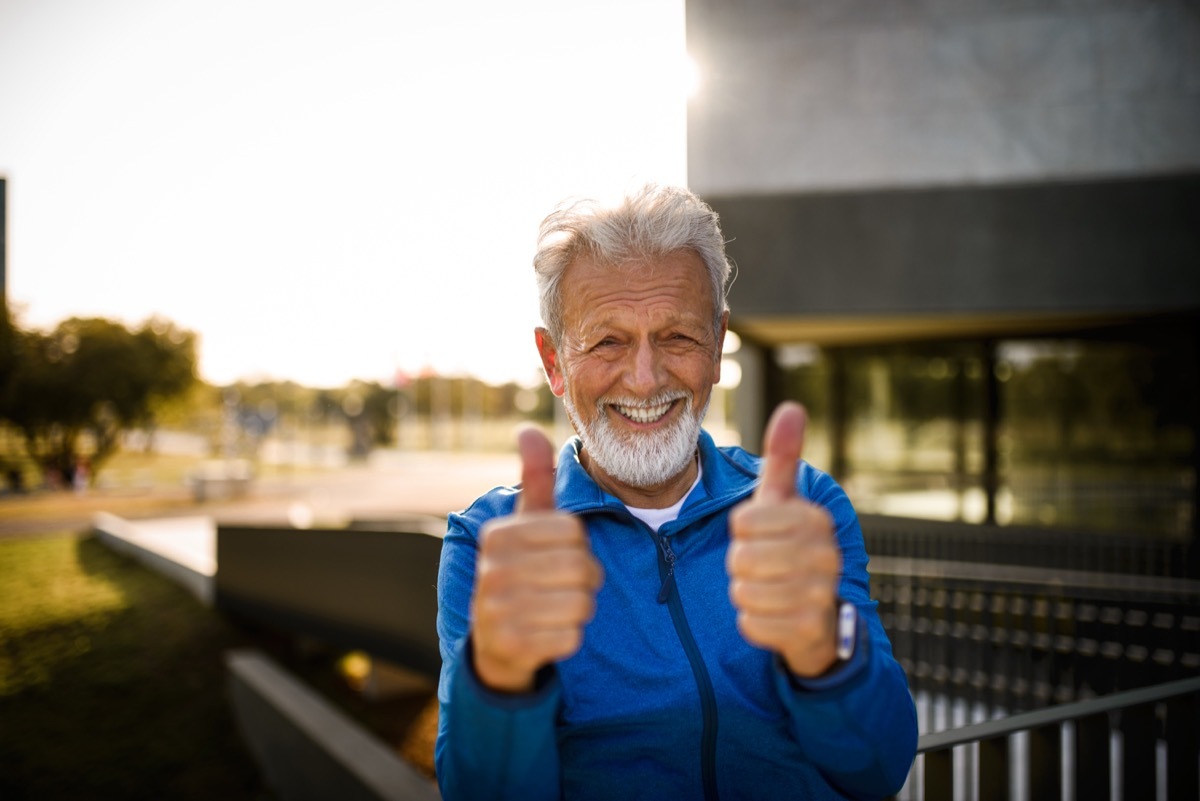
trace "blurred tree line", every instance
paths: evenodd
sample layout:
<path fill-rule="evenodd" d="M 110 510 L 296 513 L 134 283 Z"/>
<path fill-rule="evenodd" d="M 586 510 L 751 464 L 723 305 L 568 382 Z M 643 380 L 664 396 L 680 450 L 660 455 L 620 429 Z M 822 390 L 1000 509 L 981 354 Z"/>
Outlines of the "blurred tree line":
<path fill-rule="evenodd" d="M 473 378 L 427 375 L 401 379 L 393 385 L 358 380 L 338 389 L 312 388 L 281 381 L 241 382 L 223 387 L 206 384 L 197 377 L 197 335 L 159 317 L 134 327 L 103 318 L 70 318 L 49 331 L 26 329 L 0 312 L 0 476 L 14 491 L 24 487 L 24 466 L 31 463 L 49 485 L 71 486 L 77 480 L 92 481 L 133 431 L 141 432 L 141 448 L 154 451 L 156 430 L 168 429 L 200 434 L 208 440 L 212 456 L 255 457 L 264 439 L 282 432 L 341 430 L 349 436 L 348 455 L 363 458 L 374 447 L 395 447 L 399 421 L 443 417 L 487 419 L 514 417 L 552 421 L 554 400 L 546 387 L 534 391 L 514 383 L 493 387 Z"/>
<path fill-rule="evenodd" d="M 456 419 L 500 420 L 517 417 L 551 424 L 554 418 L 554 398 L 546 385 L 533 390 L 514 383 L 492 386 L 472 377 L 421 375 L 386 384 L 375 381 L 354 380 L 342 388 L 309 388 L 290 381 L 240 382 L 224 388 L 209 388 L 213 398 L 192 408 L 213 409 L 225 405 L 225 419 L 219 425 L 233 424 L 241 441 L 240 454 L 254 456 L 259 442 L 269 435 L 297 437 L 299 432 L 345 427 L 349 434 L 348 454 L 352 458 L 363 458 L 376 447 L 413 447 L 413 442 L 398 442 L 399 422 L 414 424 L 439 418 Z M 207 424 L 179 421 L 181 428 L 214 432 L 218 423 L 210 418 Z"/>

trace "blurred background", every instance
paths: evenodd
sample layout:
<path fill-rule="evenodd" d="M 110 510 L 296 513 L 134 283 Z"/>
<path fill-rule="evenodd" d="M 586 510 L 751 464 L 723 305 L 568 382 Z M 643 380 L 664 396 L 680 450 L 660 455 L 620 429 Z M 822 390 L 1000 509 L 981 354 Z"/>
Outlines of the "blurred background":
<path fill-rule="evenodd" d="M 881 612 L 920 701 L 924 733 L 1196 676 L 1200 660 L 1200 9 L 1186 0 L 1053 2 L 648 0 L 598 3 L 219 2 L 0 2 L 0 334 L 0 533 L 16 537 L 77 535 L 97 510 L 137 519 L 200 514 L 300 529 L 446 515 L 493 485 L 514 481 L 513 425 L 532 419 L 561 441 L 570 432 L 541 375 L 530 331 L 538 322 L 531 262 L 539 219 L 567 196 L 612 197 L 641 182 L 687 183 L 717 209 L 737 268 L 723 378 L 705 424 L 720 443 L 757 447 L 767 412 L 785 397 L 803 400 L 812 415 L 805 457 L 845 485 L 862 517 Z M 1114 788 L 1146 777 L 1128 742 L 1150 742 L 1162 798 L 1178 712 L 1111 712 Z M 1082 741 L 1084 728 L 1070 712 L 1049 751 Z M 923 766 L 905 792 L 925 790 Z M 1061 784 L 1083 798 L 1084 777 Z M 38 683 L 10 682 L 14 698 Z"/>
<path fill-rule="evenodd" d="M 512 7 L 369 2 L 344 10 L 323 2 L 163 5 L 133 2 L 5 3 L 0 10 L 0 178 L 4 178 L 6 221 L 4 281 L 9 321 L 19 333 L 12 375 L 15 395 L 76 393 L 75 409 L 33 418 L 15 408 L 7 413 L 3 450 L 9 491 L 66 481 L 85 457 L 94 487 L 152 480 L 122 472 L 119 451 L 152 451 L 164 456 L 238 458 L 260 463 L 341 464 L 378 448 L 469 450 L 510 448 L 513 420 L 554 419 L 530 332 L 539 321 L 530 264 L 539 220 L 566 197 L 610 197 L 644 181 L 686 182 L 686 98 L 697 77 L 686 56 L 682 2 L 583 4 L 528 2 Z M 172 363 L 170 376 L 123 353 L 124 343 L 148 342 Z M 115 364 L 122 363 L 144 398 L 116 398 Z"/>

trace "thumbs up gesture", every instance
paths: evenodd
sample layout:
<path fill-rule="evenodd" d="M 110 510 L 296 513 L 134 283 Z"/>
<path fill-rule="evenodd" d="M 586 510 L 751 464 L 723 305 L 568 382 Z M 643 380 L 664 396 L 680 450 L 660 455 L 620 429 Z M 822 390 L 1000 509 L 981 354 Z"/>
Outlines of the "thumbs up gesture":
<path fill-rule="evenodd" d="M 729 524 L 732 541 L 727 556 L 731 600 L 738 613 L 738 628 L 748 642 L 781 655 L 793 673 L 802 677 L 814 677 L 826 671 L 836 661 L 836 624 L 837 588 L 841 570 L 841 555 L 835 539 L 832 520 L 826 509 L 796 497 L 796 474 L 804 443 L 806 412 L 797 403 L 783 403 L 773 414 L 764 433 L 761 484 L 753 497 L 738 506 L 730 513 Z"/>
<path fill-rule="evenodd" d="M 514 515 L 492 520 L 482 528 L 470 617 L 475 673 L 488 688 L 504 692 L 532 691 L 537 670 L 545 664 L 572 656 L 582 644 L 583 628 L 594 614 L 595 596 L 602 583 L 602 569 L 591 552 L 584 524 L 577 518 L 554 509 L 554 448 L 542 432 L 530 426 L 518 434 L 518 447 L 522 465 L 522 490 Z"/>

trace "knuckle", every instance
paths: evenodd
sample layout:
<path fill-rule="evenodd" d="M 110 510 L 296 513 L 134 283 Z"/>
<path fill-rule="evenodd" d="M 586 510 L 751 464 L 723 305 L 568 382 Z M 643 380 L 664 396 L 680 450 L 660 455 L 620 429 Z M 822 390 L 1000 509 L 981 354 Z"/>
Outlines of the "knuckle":
<path fill-rule="evenodd" d="M 811 530 L 815 533 L 819 533 L 832 540 L 834 529 L 832 516 L 825 507 L 815 504 L 810 503 L 806 505 L 806 521 Z"/>
<path fill-rule="evenodd" d="M 522 526 L 516 517 L 495 519 L 485 523 L 480 532 L 480 548 L 482 553 L 489 554 L 498 554 L 505 553 L 513 549 L 520 542 Z"/>
<path fill-rule="evenodd" d="M 746 582 L 742 580 L 735 580 L 730 583 L 729 592 L 732 603 L 740 609 L 746 605 L 748 591 Z"/>
<path fill-rule="evenodd" d="M 818 614 L 824 614 L 833 604 L 833 589 L 827 582 L 819 581 L 809 581 L 804 587 L 805 609 L 813 611 Z"/>
<path fill-rule="evenodd" d="M 727 571 L 731 576 L 738 575 L 743 571 L 745 559 L 745 548 L 744 543 L 738 542 L 734 542 L 729 546 L 726 556 L 726 567 Z"/>
<path fill-rule="evenodd" d="M 745 639 L 754 644 L 762 646 L 771 646 L 771 638 L 768 631 L 757 615 L 743 611 L 738 614 L 737 623 L 739 630 Z"/>
<path fill-rule="evenodd" d="M 735 536 L 743 532 L 748 522 L 752 518 L 755 505 L 751 502 L 747 501 L 740 504 L 732 509 L 728 518 L 728 524 L 731 531 Z"/>
<path fill-rule="evenodd" d="M 538 515 L 537 520 L 541 534 L 551 539 L 566 543 L 586 543 L 586 529 L 581 520 L 573 515 L 563 512 L 545 512 Z"/>
<path fill-rule="evenodd" d="M 839 575 L 841 572 L 842 563 L 840 551 L 835 547 L 831 545 L 825 549 L 824 556 L 824 564 L 826 568 L 826 572 L 833 575 Z"/>
<path fill-rule="evenodd" d="M 572 627 L 561 631 L 556 639 L 555 646 L 555 656 L 558 658 L 565 658 L 570 656 L 577 652 L 582 645 L 582 630 L 577 627 Z"/>
<path fill-rule="evenodd" d="M 568 619 L 575 623 L 582 623 L 591 619 L 595 610 L 595 601 L 589 592 L 571 592 L 563 604 Z"/>
<path fill-rule="evenodd" d="M 504 571 L 497 568 L 495 564 L 489 560 L 481 560 L 476 572 L 476 593 L 483 597 L 502 590 L 504 585 Z"/>
<path fill-rule="evenodd" d="M 585 600 L 583 607 L 580 611 L 580 614 L 578 619 L 580 623 L 585 623 L 590 622 L 594 618 L 596 611 L 596 606 L 595 599 L 590 596 Z"/>
<path fill-rule="evenodd" d="M 500 597 L 495 594 L 484 591 L 478 591 L 473 600 L 471 613 L 473 618 L 481 624 L 485 624 L 492 620 L 503 618 L 504 610 L 506 605 Z"/>

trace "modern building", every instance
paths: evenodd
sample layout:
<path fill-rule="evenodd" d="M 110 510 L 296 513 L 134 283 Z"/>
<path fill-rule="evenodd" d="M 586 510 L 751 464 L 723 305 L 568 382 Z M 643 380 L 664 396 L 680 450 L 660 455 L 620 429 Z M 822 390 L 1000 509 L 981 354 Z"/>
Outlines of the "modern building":
<path fill-rule="evenodd" d="M 1195 540 L 1200 519 L 1200 5 L 1176 0 L 994 3 L 954 0 L 886 4 L 864 0 L 687 0 L 687 46 L 703 77 L 688 113 L 688 183 L 718 210 L 738 273 L 730 293 L 731 327 L 741 338 L 742 383 L 735 401 L 743 442 L 756 445 L 767 411 L 784 396 L 808 404 L 812 422 L 806 456 L 841 479 L 862 511 L 975 522 L 1062 527 Z"/>

